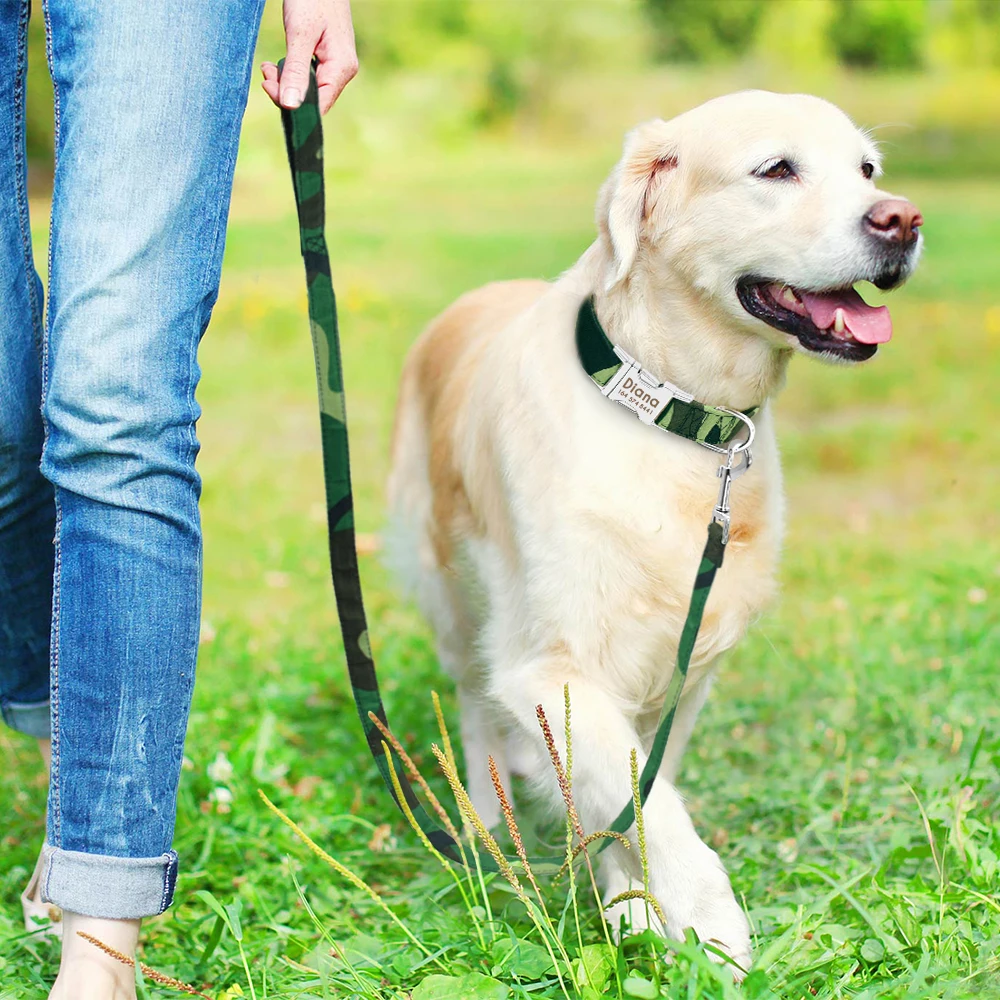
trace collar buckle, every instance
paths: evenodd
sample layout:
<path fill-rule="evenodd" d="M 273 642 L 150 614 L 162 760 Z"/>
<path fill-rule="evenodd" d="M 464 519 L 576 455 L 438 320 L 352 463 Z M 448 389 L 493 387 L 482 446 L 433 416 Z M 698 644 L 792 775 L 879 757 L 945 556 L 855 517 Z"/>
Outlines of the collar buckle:
<path fill-rule="evenodd" d="M 623 363 L 618 371 L 601 390 L 606 397 L 622 405 L 636 414 L 643 423 L 650 425 L 655 423 L 672 399 L 679 399 L 685 402 L 692 402 L 694 397 L 673 384 L 659 382 L 632 357 L 616 345 L 613 350 Z"/>

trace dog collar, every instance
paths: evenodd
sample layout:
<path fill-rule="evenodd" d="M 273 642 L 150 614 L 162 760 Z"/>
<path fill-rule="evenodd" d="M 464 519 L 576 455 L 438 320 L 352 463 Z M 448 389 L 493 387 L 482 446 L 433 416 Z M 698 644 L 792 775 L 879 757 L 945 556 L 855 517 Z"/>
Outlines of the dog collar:
<path fill-rule="evenodd" d="M 583 302 L 579 310 L 576 328 L 576 343 L 582 367 L 605 396 L 635 412 L 643 423 L 653 425 L 718 452 L 724 452 L 745 426 L 752 437 L 754 428 L 751 419 L 759 408 L 755 407 L 744 412 L 708 405 L 695 400 L 693 396 L 673 384 L 659 382 L 623 349 L 612 344 L 597 318 L 592 296 Z"/>

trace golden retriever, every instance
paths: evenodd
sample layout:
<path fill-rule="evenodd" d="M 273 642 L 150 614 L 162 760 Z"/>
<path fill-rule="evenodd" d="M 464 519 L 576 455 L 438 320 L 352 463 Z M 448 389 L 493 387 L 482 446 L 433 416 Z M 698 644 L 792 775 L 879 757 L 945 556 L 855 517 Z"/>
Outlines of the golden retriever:
<path fill-rule="evenodd" d="M 796 351 L 839 363 L 863 362 L 892 334 L 887 309 L 867 306 L 852 286 L 862 280 L 890 289 L 909 277 L 921 252 L 920 217 L 913 204 L 878 189 L 880 156 L 871 138 L 833 105 L 813 96 L 744 92 L 715 99 L 669 121 L 653 120 L 634 129 L 597 202 L 597 239 L 558 281 L 505 281 L 468 293 L 433 321 L 409 353 L 401 384 L 390 483 L 394 554 L 437 635 L 441 664 L 457 681 L 469 791 L 487 823 L 500 819 L 486 764 L 491 753 L 508 785 L 511 770 L 526 774 L 539 792 L 557 803 L 560 797 L 536 721 L 537 704 L 554 720 L 562 718 L 564 683 L 572 699 L 575 798 L 588 830 L 605 829 L 630 797 L 630 748 L 647 749 L 671 672 L 717 489 L 718 455 L 645 423 L 601 395 L 580 365 L 574 334 L 580 304 L 591 298 L 606 335 L 660 381 L 673 383 L 705 403 L 742 410 L 758 406 L 753 466 L 733 488 L 733 519 L 726 561 L 711 595 L 661 772 L 645 806 L 651 886 L 666 916 L 665 934 L 677 939 L 687 927 L 724 948 L 743 969 L 751 963 L 749 924 L 717 854 L 699 838 L 675 784 L 682 755 L 720 655 L 737 642 L 774 592 L 783 526 L 782 478 L 770 404 Z M 637 882 L 638 856 L 615 845 L 600 856 L 608 899 Z M 607 919 L 644 925 L 646 907 L 619 902 Z"/>

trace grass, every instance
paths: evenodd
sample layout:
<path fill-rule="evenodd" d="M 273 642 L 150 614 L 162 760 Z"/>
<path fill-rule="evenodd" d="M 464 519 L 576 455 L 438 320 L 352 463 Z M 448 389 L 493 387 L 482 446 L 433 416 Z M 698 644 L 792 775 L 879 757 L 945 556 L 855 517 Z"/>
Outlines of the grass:
<path fill-rule="evenodd" d="M 1000 553 L 996 550 L 1000 485 L 995 449 L 1000 311 L 994 264 L 1000 190 L 991 180 L 892 182 L 927 216 L 925 263 L 909 286 L 891 298 L 897 335 L 871 366 L 846 371 L 797 360 L 777 410 L 788 483 L 789 523 L 781 599 L 729 658 L 695 735 L 681 781 L 697 826 L 726 862 L 754 925 L 756 972 L 743 991 L 749 997 L 972 997 L 1000 993 L 997 806 L 1000 762 Z M 327 571 L 314 387 L 296 236 L 277 118 L 255 94 L 240 164 L 222 293 L 201 357 L 206 584 L 202 649 L 176 828 L 182 867 L 174 908 L 146 925 L 142 960 L 215 996 L 413 998 L 563 996 L 538 950 L 544 943 L 528 912 L 502 879 L 470 887 L 470 906 L 393 809 L 360 734 L 345 676 Z M 426 320 L 461 291 L 494 277 L 558 274 L 590 242 L 593 194 L 615 155 L 624 120 L 575 145 L 482 137 L 412 155 L 376 156 L 352 134 L 348 114 L 329 129 L 330 224 L 343 328 L 360 531 L 379 531 L 392 404 L 404 350 Z M 30 742 L 0 730 L 0 800 L 7 806 L 0 866 L 0 997 L 39 997 L 56 972 L 57 948 L 21 936 L 17 898 L 43 835 L 44 785 Z M 447 718 L 456 719 L 450 686 L 437 669 L 427 628 L 397 596 L 376 557 L 362 558 L 375 651 L 394 728 L 426 774 L 435 771 L 429 744 L 439 739 L 428 692 L 441 690 Z M 626 952 L 632 994 L 715 999 L 736 995 L 713 976 L 693 943 L 677 945 L 671 965 L 650 959 L 648 940 Z M 415 946 L 377 901 L 316 858 L 258 798 L 258 789 L 379 895 L 422 946 Z M 603 933 L 584 885 L 579 891 L 580 936 L 567 916 L 560 939 L 573 960 L 619 961 L 600 951 Z M 545 897 L 557 928 L 567 896 L 564 883 Z M 498 936 L 479 938 L 490 912 Z"/>

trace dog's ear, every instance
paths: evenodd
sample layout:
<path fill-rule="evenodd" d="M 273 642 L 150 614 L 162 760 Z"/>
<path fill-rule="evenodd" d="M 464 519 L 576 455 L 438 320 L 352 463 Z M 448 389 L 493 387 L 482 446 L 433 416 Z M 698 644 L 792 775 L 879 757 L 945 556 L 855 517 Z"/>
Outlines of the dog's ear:
<path fill-rule="evenodd" d="M 677 151 L 668 123 L 661 120 L 653 120 L 637 127 L 626 136 L 623 156 L 602 188 L 598 199 L 597 212 L 598 228 L 609 243 L 614 262 L 612 285 L 626 278 L 634 262 L 644 226 L 649 217 L 666 178 L 678 165 Z"/>

